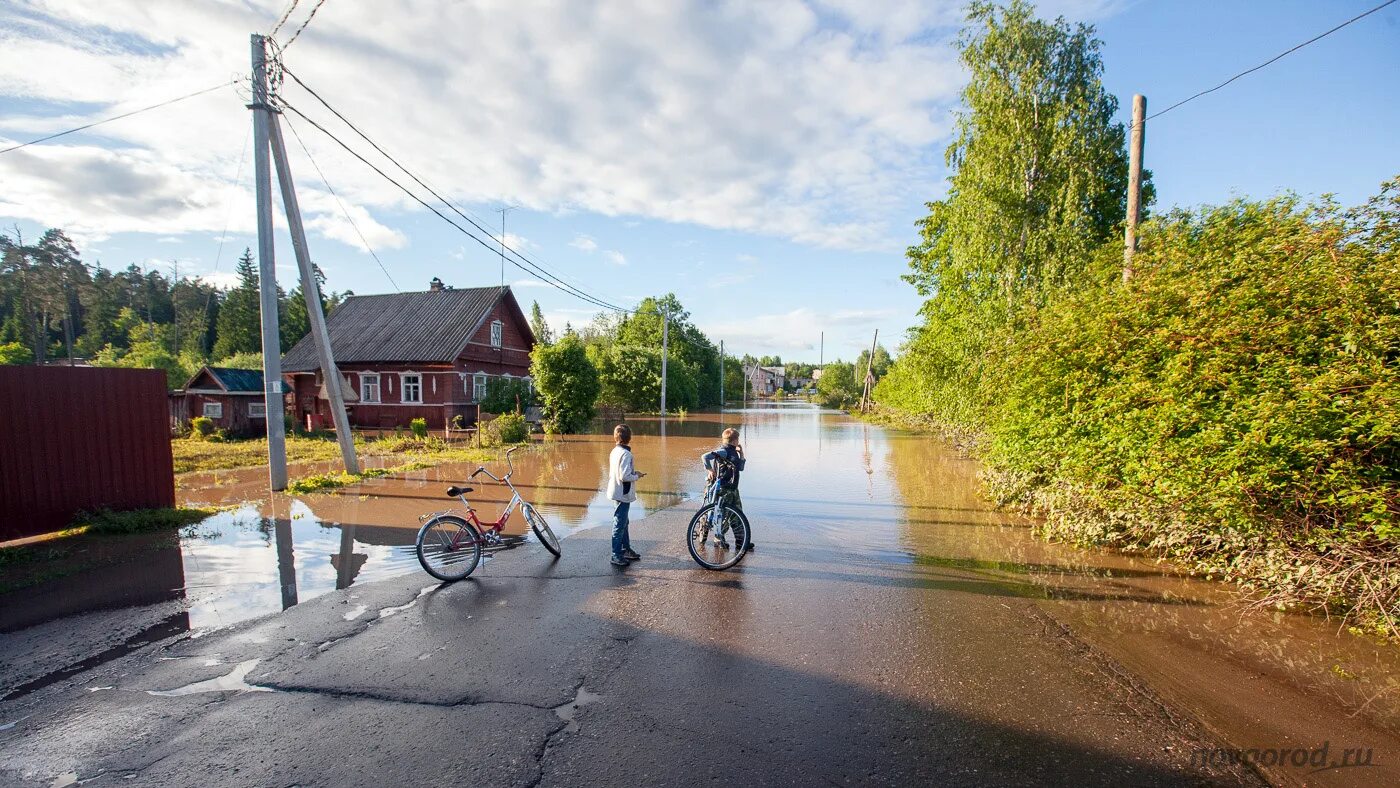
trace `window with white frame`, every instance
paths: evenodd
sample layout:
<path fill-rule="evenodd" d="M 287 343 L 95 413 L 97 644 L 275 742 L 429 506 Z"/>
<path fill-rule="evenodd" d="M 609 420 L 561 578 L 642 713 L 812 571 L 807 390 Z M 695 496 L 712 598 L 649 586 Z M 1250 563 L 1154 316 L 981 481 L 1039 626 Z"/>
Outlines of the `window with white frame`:
<path fill-rule="evenodd" d="M 473 401 L 478 402 L 482 401 L 486 397 L 487 385 L 487 375 L 483 373 L 476 373 L 473 378 Z"/>
<path fill-rule="evenodd" d="M 503 323 L 500 321 L 494 321 L 491 325 L 491 346 L 501 348 L 503 344 Z"/>
<path fill-rule="evenodd" d="M 202 409 L 202 415 L 208 418 L 217 419 L 222 417 L 222 403 L 218 402 L 204 402 Z"/>
<path fill-rule="evenodd" d="M 402 394 L 402 401 L 405 403 L 422 403 L 422 379 L 420 374 L 414 373 L 401 374 Z"/>
<path fill-rule="evenodd" d="M 380 384 L 380 376 L 377 374 L 361 374 L 360 379 L 361 387 L 360 394 L 361 401 L 365 403 L 377 403 L 381 402 Z"/>
<path fill-rule="evenodd" d="M 259 419 L 266 419 L 266 402 L 250 402 L 248 408 L 248 414 L 250 418 Z"/>

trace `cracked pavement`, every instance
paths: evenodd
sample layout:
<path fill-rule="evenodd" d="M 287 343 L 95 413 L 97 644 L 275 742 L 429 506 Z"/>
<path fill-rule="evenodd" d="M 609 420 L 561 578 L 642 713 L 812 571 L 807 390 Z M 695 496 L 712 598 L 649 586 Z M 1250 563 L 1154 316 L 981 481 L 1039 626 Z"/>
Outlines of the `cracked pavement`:
<path fill-rule="evenodd" d="M 502 553 L 465 582 L 438 586 L 424 573 L 352 587 L 231 628 L 154 645 L 0 707 L 0 759 L 0 785 L 368 785 L 470 782 L 487 785 L 906 784 L 924 783 L 1121 785 L 1252 784 L 1252 772 L 1194 770 L 1188 752 L 1220 744 L 1186 716 L 1175 714 L 1118 665 L 1073 637 L 1015 589 L 970 569 L 879 563 L 757 519 L 758 550 L 732 572 L 703 572 L 686 555 L 683 534 L 692 509 L 682 505 L 633 524 L 633 541 L 645 558 L 623 571 L 607 565 L 606 527 L 567 538 L 558 563 L 535 544 Z"/>

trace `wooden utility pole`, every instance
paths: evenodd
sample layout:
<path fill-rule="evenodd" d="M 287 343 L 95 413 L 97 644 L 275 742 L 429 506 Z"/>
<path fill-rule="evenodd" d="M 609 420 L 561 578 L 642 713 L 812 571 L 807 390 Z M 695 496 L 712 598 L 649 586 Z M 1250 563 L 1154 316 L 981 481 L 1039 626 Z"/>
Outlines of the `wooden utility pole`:
<path fill-rule="evenodd" d="M 294 250 L 300 272 L 303 293 L 310 324 L 310 332 L 315 343 L 335 429 L 346 473 L 359 474 L 358 460 L 341 387 L 341 377 L 335 363 L 326 325 L 321 295 L 310 256 L 292 175 L 289 167 L 284 140 L 277 115 L 269 112 L 268 124 L 271 144 Z M 269 408 L 269 422 L 273 419 Z"/>
<path fill-rule="evenodd" d="M 873 363 L 878 341 L 878 328 L 875 331 L 870 354 L 867 364 L 867 373 L 865 377 L 862 397 L 860 406 L 862 413 L 869 409 L 872 390 L 874 384 Z"/>
<path fill-rule="evenodd" d="M 268 103 L 265 38 L 254 33 L 251 38 L 252 70 L 252 103 L 247 107 L 253 111 L 254 134 L 255 182 L 256 191 L 261 321 L 265 409 L 268 444 L 268 463 L 270 487 L 274 492 L 283 490 L 288 486 L 285 449 L 285 431 L 281 390 L 280 339 L 274 253 L 271 184 L 271 165 L 269 159 L 269 120 L 271 113 Z"/>
<path fill-rule="evenodd" d="M 1132 123 L 1130 137 L 1129 164 L 1129 177 L 1125 231 L 1124 265 L 1122 274 L 1123 282 L 1129 281 L 1133 274 L 1133 258 L 1138 246 L 1138 228 L 1141 212 L 1142 174 L 1146 105 L 1145 96 L 1138 94 L 1133 97 Z"/>

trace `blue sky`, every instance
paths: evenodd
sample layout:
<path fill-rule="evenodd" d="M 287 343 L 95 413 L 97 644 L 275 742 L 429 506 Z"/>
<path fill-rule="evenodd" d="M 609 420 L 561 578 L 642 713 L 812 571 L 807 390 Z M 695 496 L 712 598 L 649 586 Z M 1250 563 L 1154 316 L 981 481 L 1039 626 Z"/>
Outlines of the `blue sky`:
<path fill-rule="evenodd" d="M 919 299 L 899 280 L 924 202 L 944 192 L 943 152 L 962 79 L 951 46 L 959 18 L 958 3 L 836 0 L 661 4 L 604 0 L 587 8 L 486 0 L 458 5 L 412 0 L 385 17 L 379 5 L 330 0 L 286 56 L 287 65 L 424 178 L 497 228 L 500 205 L 517 205 L 506 225 L 512 245 L 595 294 L 624 305 L 655 293 L 675 291 L 699 325 L 731 350 L 815 361 L 822 330 L 828 359 L 856 354 L 875 329 L 891 345 L 915 322 Z M 61 225 L 77 238 L 87 260 L 118 268 L 134 262 L 226 282 L 238 253 L 254 243 L 247 110 L 232 88 L 0 158 L 0 221 L 30 234 Z M 1399 4 L 1148 124 L 1146 153 L 1163 209 L 1292 190 L 1360 202 L 1400 169 L 1400 8 Z M 211 85 L 246 70 L 249 31 L 269 29 L 284 1 L 0 2 L 0 139 L 22 140 Z M 1095 24 L 1104 43 L 1105 81 L 1126 112 L 1135 91 L 1148 95 L 1150 113 L 1248 68 L 1376 4 L 1379 0 L 1241 2 L 1058 0 L 1041 8 Z M 458 287 L 500 282 L 499 259 L 417 206 L 293 116 L 313 155 L 401 289 L 423 289 L 434 275 Z M 289 137 L 312 250 L 334 289 L 367 293 L 393 290 L 300 150 Z M 553 324 L 588 322 L 595 309 L 508 267 L 504 276 L 525 303 L 538 299 Z M 293 286 L 291 248 L 279 224 L 279 276 Z M 320 120 L 313 100 L 290 86 L 286 98 Z"/>

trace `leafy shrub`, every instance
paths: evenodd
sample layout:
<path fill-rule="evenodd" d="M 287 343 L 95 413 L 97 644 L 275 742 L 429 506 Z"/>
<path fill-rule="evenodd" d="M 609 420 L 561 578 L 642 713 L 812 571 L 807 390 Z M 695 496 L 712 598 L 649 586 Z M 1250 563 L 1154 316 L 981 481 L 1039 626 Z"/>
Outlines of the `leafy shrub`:
<path fill-rule="evenodd" d="M 410 429 L 413 435 L 419 439 L 423 439 L 427 437 L 428 433 L 428 428 L 425 418 L 419 417 L 410 421 Z"/>
<path fill-rule="evenodd" d="M 485 412 L 495 414 L 514 413 L 518 408 L 522 411 L 534 404 L 534 395 L 530 386 L 525 380 L 518 378 L 508 378 L 494 377 L 488 378 L 485 397 L 480 402 L 481 409 Z"/>
<path fill-rule="evenodd" d="M 203 416 L 199 416 L 192 419 L 190 423 L 191 431 L 191 437 L 198 440 L 206 440 L 213 436 L 216 430 L 214 422 L 210 418 Z"/>
<path fill-rule="evenodd" d="M 530 427 L 523 416 L 515 413 L 508 413 L 501 415 L 484 425 L 482 435 L 484 444 L 490 446 L 520 443 L 529 441 Z"/>
<path fill-rule="evenodd" d="M 597 370 L 590 361 L 581 339 L 575 334 L 566 334 L 552 345 L 537 345 L 532 353 L 531 374 L 539 393 L 547 430 L 557 433 L 576 433 L 586 429 L 594 414 L 600 388 Z"/>

